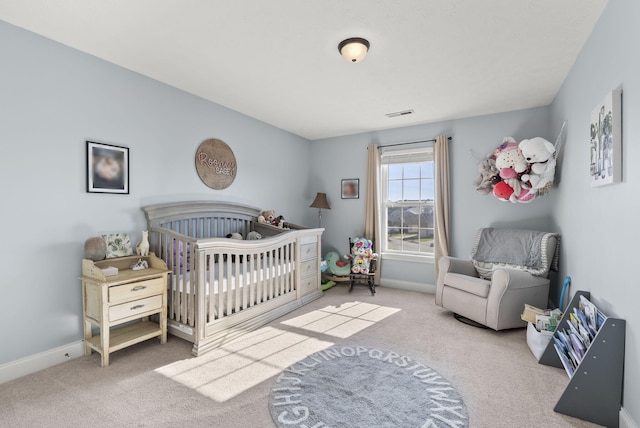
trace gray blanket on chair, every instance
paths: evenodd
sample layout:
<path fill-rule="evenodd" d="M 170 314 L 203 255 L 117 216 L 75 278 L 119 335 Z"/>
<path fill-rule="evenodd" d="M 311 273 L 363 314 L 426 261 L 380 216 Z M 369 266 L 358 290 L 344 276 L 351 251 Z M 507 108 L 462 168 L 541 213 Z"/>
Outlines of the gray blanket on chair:
<path fill-rule="evenodd" d="M 537 269 L 543 267 L 543 260 L 541 252 L 543 247 L 542 242 L 546 235 L 554 235 L 548 233 L 528 230 L 484 228 L 480 233 L 475 254 L 472 254 L 472 259 L 480 262 L 491 263 L 503 263 Z"/>

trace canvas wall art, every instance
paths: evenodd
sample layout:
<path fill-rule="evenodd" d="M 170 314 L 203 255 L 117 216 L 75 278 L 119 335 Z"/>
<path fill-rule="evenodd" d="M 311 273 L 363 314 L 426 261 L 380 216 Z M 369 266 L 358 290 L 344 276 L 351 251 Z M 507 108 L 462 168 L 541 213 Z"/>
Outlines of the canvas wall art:
<path fill-rule="evenodd" d="M 600 104 L 592 111 L 590 129 L 590 176 L 591 186 L 595 187 L 620 182 L 622 178 L 622 154 L 621 111 L 621 90 L 614 90 L 608 94 Z"/>

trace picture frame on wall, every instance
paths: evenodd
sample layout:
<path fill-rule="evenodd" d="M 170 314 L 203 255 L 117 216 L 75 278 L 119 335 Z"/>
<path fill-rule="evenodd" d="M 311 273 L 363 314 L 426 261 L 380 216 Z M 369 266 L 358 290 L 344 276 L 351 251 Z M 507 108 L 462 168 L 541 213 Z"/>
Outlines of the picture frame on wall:
<path fill-rule="evenodd" d="M 341 199 L 359 199 L 359 179 L 355 178 L 349 179 L 341 179 Z"/>
<path fill-rule="evenodd" d="M 92 193 L 100 193 L 129 194 L 129 148 L 90 141 L 86 141 L 87 165 L 87 192 Z"/>
<path fill-rule="evenodd" d="M 591 113 L 590 130 L 590 180 L 592 188 L 620 182 L 622 178 L 622 157 L 621 102 L 622 95 L 620 90 L 612 90 Z"/>

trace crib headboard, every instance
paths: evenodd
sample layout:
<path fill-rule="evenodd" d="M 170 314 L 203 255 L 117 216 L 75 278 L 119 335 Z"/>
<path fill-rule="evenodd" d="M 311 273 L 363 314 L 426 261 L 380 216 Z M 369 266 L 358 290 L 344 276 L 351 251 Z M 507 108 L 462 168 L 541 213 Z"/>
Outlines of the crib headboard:
<path fill-rule="evenodd" d="M 194 238 L 201 239 L 223 237 L 230 233 L 237 232 L 245 236 L 251 229 L 251 222 L 256 220 L 261 212 L 259 208 L 234 202 L 214 201 L 185 201 L 151 205 L 143 207 L 149 229 L 160 227 Z"/>

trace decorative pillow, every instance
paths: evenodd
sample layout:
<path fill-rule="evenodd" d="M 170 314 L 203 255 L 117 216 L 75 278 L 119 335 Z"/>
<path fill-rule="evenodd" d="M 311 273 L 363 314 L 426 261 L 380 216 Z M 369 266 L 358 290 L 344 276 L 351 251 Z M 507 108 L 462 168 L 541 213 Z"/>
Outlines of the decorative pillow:
<path fill-rule="evenodd" d="M 112 258 L 133 255 L 133 252 L 130 240 L 129 235 L 125 233 L 119 233 L 115 234 L 103 234 L 102 237 L 105 241 L 106 245 L 106 258 Z"/>

